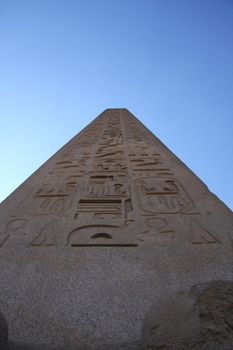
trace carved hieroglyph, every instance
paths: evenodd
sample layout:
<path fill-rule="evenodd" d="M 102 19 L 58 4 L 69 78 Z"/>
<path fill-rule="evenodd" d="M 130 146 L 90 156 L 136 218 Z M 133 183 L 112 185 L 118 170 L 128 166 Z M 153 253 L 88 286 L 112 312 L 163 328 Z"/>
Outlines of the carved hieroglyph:
<path fill-rule="evenodd" d="M 0 205 L 0 249 L 2 290 L 0 307 L 5 313 L 12 328 L 12 341 L 21 344 L 30 344 L 35 347 L 44 344 L 45 348 L 66 346 L 70 349 L 142 349 L 141 332 L 145 316 L 158 296 L 174 295 L 181 290 L 215 279 L 232 279 L 233 234 L 232 215 L 229 209 L 207 190 L 206 186 L 126 109 L 110 109 L 105 111 L 52 157 Z"/>

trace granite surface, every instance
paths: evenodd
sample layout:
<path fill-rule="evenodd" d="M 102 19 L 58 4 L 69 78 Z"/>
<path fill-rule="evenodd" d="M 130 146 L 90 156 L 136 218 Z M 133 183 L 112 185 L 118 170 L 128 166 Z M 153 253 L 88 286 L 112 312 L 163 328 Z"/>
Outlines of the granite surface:
<path fill-rule="evenodd" d="M 0 205 L 0 279 L 1 283 L 0 308 L 8 323 L 9 333 L 8 345 L 4 345 L 0 318 L 0 339 L 3 348 L 14 350 L 65 350 L 125 350 L 228 349 L 233 348 L 232 296 L 233 266 L 233 213 L 170 151 L 126 109 L 107 109 L 86 128 L 55 154 Z"/>

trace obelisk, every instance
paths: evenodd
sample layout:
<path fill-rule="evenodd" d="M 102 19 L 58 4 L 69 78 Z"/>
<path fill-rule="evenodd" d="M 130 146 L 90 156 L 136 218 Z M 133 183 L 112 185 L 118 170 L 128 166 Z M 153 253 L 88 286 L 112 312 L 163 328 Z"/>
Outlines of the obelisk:
<path fill-rule="evenodd" d="M 203 182 L 189 169 L 126 109 L 107 109 L 44 164 L 0 205 L 0 280 L 1 284 L 0 301 L 0 310 L 7 320 L 9 334 L 8 345 L 4 345 L 7 336 L 0 338 L 0 342 L 6 349 L 85 350 L 127 350 L 230 349 L 233 345 L 233 263 L 233 214 L 216 196 L 211 193 Z"/>

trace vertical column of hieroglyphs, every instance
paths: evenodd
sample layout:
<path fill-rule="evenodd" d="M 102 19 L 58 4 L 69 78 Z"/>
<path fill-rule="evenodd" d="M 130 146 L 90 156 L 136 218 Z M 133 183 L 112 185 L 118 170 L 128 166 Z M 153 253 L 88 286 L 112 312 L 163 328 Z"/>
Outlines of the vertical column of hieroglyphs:
<path fill-rule="evenodd" d="M 89 173 L 92 157 L 104 126 L 106 122 L 106 116 L 101 116 L 85 130 L 60 151 L 40 169 L 33 179 L 29 179 L 30 191 L 19 206 L 17 206 L 0 234 L 0 246 L 11 245 L 15 243 L 22 245 L 37 247 L 44 246 L 54 246 L 61 242 L 64 246 L 67 239 L 67 228 L 73 216 L 73 209 L 78 201 L 80 196 L 81 186 L 85 180 L 85 176 Z"/>
<path fill-rule="evenodd" d="M 136 218 L 138 231 L 137 240 L 143 244 L 148 243 L 165 243 L 176 242 L 180 239 L 184 239 L 188 240 L 193 244 L 200 244 L 219 243 L 219 240 L 205 227 L 201 224 L 199 219 L 200 215 L 188 193 L 176 176 L 166 160 L 165 154 L 158 152 L 155 142 L 156 139 L 152 140 L 152 136 L 126 109 L 122 112 L 122 119 L 124 127 L 125 138 L 127 141 L 127 154 L 129 175 L 133 180 L 133 203 L 135 210 L 139 212 Z M 189 237 L 181 237 L 185 232 L 189 232 Z"/>
<path fill-rule="evenodd" d="M 120 120 L 120 114 L 119 110 L 112 110 L 107 112 L 108 120 L 99 142 L 98 146 L 92 159 L 90 170 L 85 176 L 85 182 L 80 191 L 80 197 L 74 214 L 75 226 L 71 231 L 68 237 L 68 245 L 72 247 L 91 246 L 135 246 L 133 236 L 128 224 L 130 222 L 133 211 L 131 196 L 131 191 L 128 177 L 127 166 L 125 155 L 124 144 Z"/>
<path fill-rule="evenodd" d="M 182 240 L 182 235 L 194 246 L 219 243 L 218 234 L 204 224 L 201 215 L 196 208 L 187 188 L 185 188 L 173 171 L 165 152 L 158 152 L 157 141 L 127 110 L 116 110 L 106 111 L 79 135 L 72 140 L 52 158 L 34 175 L 27 181 L 21 203 L 16 205 L 4 226 L 0 227 L 0 247 L 9 246 L 16 243 L 22 246 L 39 247 L 58 246 L 74 247 L 91 246 L 134 246 L 153 242 L 158 243 L 167 243 Z M 189 237 L 185 237 L 188 231 Z"/>

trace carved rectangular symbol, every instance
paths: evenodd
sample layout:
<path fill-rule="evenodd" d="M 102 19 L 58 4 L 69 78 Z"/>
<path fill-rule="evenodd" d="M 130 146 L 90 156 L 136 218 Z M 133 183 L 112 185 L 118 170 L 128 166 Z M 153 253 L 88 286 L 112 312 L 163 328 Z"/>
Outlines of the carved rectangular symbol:
<path fill-rule="evenodd" d="M 136 180 L 136 184 L 138 192 L 138 199 L 142 210 L 146 213 L 177 213 L 188 212 L 193 208 L 193 204 L 181 185 L 178 181 L 172 178 L 160 177 L 147 177 Z"/>

